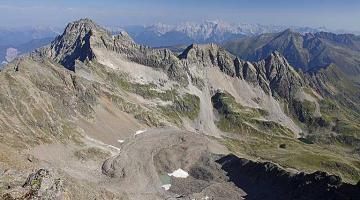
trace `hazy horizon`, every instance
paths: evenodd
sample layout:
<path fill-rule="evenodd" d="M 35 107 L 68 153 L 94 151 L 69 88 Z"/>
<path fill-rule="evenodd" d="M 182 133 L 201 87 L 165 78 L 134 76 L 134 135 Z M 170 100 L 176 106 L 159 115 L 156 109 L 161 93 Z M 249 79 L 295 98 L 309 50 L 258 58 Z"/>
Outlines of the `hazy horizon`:
<path fill-rule="evenodd" d="M 275 1 L 257 0 L 226 0 L 222 1 L 212 0 L 205 1 L 177 0 L 168 1 L 164 0 L 156 0 L 150 1 L 140 0 L 136 1 L 124 0 L 120 2 L 113 0 L 98 1 L 92 0 L 79 0 L 75 2 L 68 0 L 59 1 L 33 0 L 34 1 L 19 0 L 15 2 L 10 0 L 3 0 L 0 4 L 0 27 L 9 27 L 13 28 L 22 27 L 48 26 L 55 27 L 64 27 L 68 22 L 87 17 L 92 19 L 103 25 L 108 26 L 148 25 L 160 22 L 167 24 L 176 24 L 187 21 L 201 22 L 207 20 L 220 20 L 232 23 L 243 23 L 269 25 L 296 26 L 317 28 L 324 27 L 333 30 L 360 31 L 360 12 L 360 2 L 353 0 L 335 1 L 337 0 L 319 0 L 315 2 L 308 0 L 299 1 L 279 0 Z"/>

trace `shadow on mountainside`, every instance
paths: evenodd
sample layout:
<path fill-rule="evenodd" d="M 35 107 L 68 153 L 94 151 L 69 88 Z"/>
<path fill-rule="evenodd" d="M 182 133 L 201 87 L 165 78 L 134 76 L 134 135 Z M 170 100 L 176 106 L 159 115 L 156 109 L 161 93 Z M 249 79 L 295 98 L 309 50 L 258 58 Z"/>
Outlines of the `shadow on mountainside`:
<path fill-rule="evenodd" d="M 315 172 L 311 174 L 300 173 L 296 174 L 286 171 L 273 163 L 267 162 L 261 163 L 239 158 L 233 155 L 228 155 L 216 161 L 222 165 L 222 169 L 227 172 L 230 181 L 247 193 L 246 200 L 306 200 L 351 200 L 360 199 L 360 182 L 356 185 L 354 185 L 343 183 L 340 177 L 328 174 L 324 172 Z"/>

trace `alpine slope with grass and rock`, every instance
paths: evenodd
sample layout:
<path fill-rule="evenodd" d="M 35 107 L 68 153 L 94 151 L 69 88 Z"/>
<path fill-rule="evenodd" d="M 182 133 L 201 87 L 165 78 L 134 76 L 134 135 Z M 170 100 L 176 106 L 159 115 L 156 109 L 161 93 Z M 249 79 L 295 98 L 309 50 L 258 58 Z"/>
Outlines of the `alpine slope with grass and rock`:
<path fill-rule="evenodd" d="M 0 149 L 0 194 L 3 199 L 214 199 L 359 199 L 360 164 L 359 87 L 335 64 L 316 70 L 305 72 L 296 69 L 277 50 L 262 60 L 252 62 L 240 59 L 216 44 L 191 45 L 179 55 L 167 49 L 154 49 L 136 44 L 125 31 L 115 35 L 90 19 L 82 19 L 68 24 L 63 33 L 48 45 L 16 59 L 5 66 L 0 73 Z"/>

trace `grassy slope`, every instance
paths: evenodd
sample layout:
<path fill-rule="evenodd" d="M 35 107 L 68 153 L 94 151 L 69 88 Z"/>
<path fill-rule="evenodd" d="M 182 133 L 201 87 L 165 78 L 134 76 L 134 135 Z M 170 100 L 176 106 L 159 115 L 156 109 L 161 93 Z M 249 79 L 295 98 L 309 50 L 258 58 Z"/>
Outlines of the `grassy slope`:
<path fill-rule="evenodd" d="M 307 141 L 303 141 L 293 138 L 293 132 L 274 122 L 268 122 L 264 124 L 264 120 L 257 120 L 267 113 L 257 109 L 246 108 L 237 103 L 233 97 L 226 93 L 218 93 L 212 97 L 214 108 L 219 112 L 219 120 L 217 124 L 220 129 L 226 132 L 231 132 L 222 141 L 229 149 L 237 155 L 254 159 L 260 158 L 278 163 L 283 166 L 309 172 L 320 170 L 341 176 L 346 182 L 356 183 L 360 178 L 360 162 L 357 156 L 351 154 L 347 148 L 340 145 L 325 145 L 320 143 L 316 144 Z M 313 112 L 314 108 L 311 104 L 305 102 L 305 108 L 306 112 Z"/>
<path fill-rule="evenodd" d="M 197 96 L 187 93 L 182 94 L 177 90 L 182 86 L 176 85 L 172 89 L 164 90 L 159 90 L 157 85 L 151 83 L 145 84 L 135 83 L 131 82 L 131 81 L 127 74 L 112 71 L 110 72 L 102 72 L 101 74 L 110 80 L 110 83 L 115 83 L 115 87 L 116 86 L 123 90 L 127 92 L 136 94 L 141 96 L 146 99 L 153 100 L 157 99 L 166 102 L 172 102 L 168 105 L 159 105 L 157 106 L 159 114 L 168 121 L 176 125 L 180 126 L 182 123 L 181 117 L 185 117 L 190 119 L 194 119 L 197 117 L 200 110 L 200 100 Z"/>

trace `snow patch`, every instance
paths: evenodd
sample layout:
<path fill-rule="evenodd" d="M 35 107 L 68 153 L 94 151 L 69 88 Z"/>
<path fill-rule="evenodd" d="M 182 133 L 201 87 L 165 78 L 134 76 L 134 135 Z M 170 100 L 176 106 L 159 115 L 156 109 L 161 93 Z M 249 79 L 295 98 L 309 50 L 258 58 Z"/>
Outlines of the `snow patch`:
<path fill-rule="evenodd" d="M 170 189 L 171 185 L 172 184 L 167 184 L 160 186 L 166 190 L 166 191 Z"/>
<path fill-rule="evenodd" d="M 121 151 L 120 148 L 118 148 L 114 146 L 106 144 L 100 141 L 90 137 L 86 135 L 85 136 L 85 137 L 87 140 L 92 142 L 106 149 L 109 149 L 110 150 L 115 154 L 119 153 Z"/>
<path fill-rule="evenodd" d="M 10 47 L 10 49 L 9 47 L 6 51 L 6 54 L 5 58 L 7 62 L 11 62 L 13 60 L 18 56 L 20 52 L 15 48 Z"/>
<path fill-rule="evenodd" d="M 102 64 L 109 67 L 109 68 L 116 69 L 118 68 L 116 67 L 115 67 L 113 63 L 111 61 L 105 60 L 99 63 L 101 63 Z"/>
<path fill-rule="evenodd" d="M 135 132 L 134 136 L 136 137 L 136 136 L 145 132 L 147 131 L 145 130 L 139 130 Z"/>
<path fill-rule="evenodd" d="M 124 140 L 118 140 L 119 143 L 124 143 Z"/>
<path fill-rule="evenodd" d="M 120 152 L 120 148 L 114 147 L 116 146 L 108 145 L 106 146 L 109 148 L 115 150 L 119 152 Z"/>
<path fill-rule="evenodd" d="M 189 176 L 188 172 L 185 171 L 179 168 L 179 169 L 176 170 L 172 173 L 167 174 L 170 176 L 172 176 L 176 178 L 187 178 Z"/>

